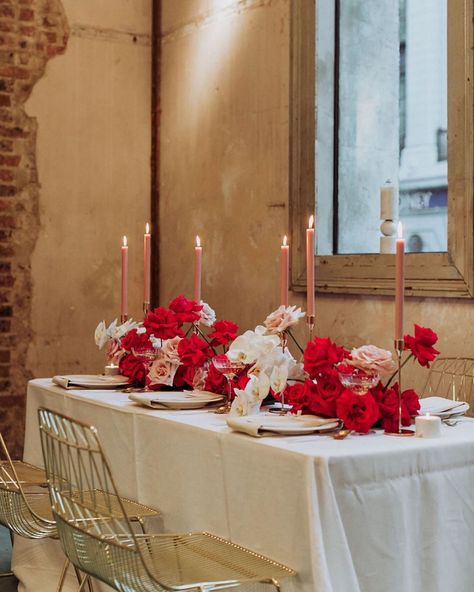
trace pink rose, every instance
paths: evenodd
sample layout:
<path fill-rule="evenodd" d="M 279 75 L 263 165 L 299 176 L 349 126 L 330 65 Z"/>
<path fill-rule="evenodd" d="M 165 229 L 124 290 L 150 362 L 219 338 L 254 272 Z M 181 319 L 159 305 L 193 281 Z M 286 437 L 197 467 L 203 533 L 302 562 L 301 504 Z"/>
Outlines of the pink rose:
<path fill-rule="evenodd" d="M 205 390 L 205 385 L 208 373 L 208 370 L 203 367 L 201 368 L 197 368 L 194 375 L 192 383 L 193 389 L 198 390 Z"/>
<path fill-rule="evenodd" d="M 156 385 L 161 385 L 172 386 L 178 365 L 171 362 L 165 358 L 160 356 L 160 357 L 153 361 L 149 368 L 147 379 L 147 383 L 151 386 Z"/>
<path fill-rule="evenodd" d="M 171 339 L 164 340 L 161 349 L 161 353 L 163 357 L 171 363 L 178 365 L 180 364 L 180 357 L 178 353 L 178 345 L 182 338 L 178 336 Z"/>
<path fill-rule="evenodd" d="M 266 330 L 265 335 L 271 335 L 283 332 L 290 327 L 296 324 L 298 321 L 304 314 L 301 309 L 294 306 L 288 307 L 282 305 L 276 310 L 269 315 L 268 315 L 264 323 Z"/>
<path fill-rule="evenodd" d="M 351 351 L 351 359 L 349 363 L 358 368 L 364 370 L 374 371 L 380 374 L 387 374 L 394 371 L 395 365 L 391 352 L 377 347 L 373 345 L 365 345 Z"/>
<path fill-rule="evenodd" d="M 109 362 L 118 365 L 121 357 L 124 353 L 121 347 L 120 341 L 116 339 L 112 339 L 107 342 L 106 349 L 106 357 Z"/>

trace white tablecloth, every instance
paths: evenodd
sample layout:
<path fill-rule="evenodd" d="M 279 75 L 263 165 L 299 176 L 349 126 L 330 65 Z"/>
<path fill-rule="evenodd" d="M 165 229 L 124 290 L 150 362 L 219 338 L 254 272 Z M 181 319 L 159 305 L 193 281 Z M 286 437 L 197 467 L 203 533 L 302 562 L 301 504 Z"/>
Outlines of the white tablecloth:
<path fill-rule="evenodd" d="M 454 427 L 443 427 L 443 437 L 436 440 L 388 437 L 380 433 L 337 441 L 327 436 L 275 437 L 257 439 L 228 430 L 223 417 L 204 411 L 160 411 L 137 407 L 121 392 L 66 390 L 53 386 L 48 378 L 29 383 L 27 406 L 25 460 L 42 465 L 36 408 L 46 406 L 97 426 L 121 493 L 163 510 L 161 527 L 166 531 L 207 530 L 238 542 L 294 568 L 299 576 L 284 583 L 284 592 L 472 592 L 474 588 L 474 563 L 470 555 L 474 546 L 474 421 L 465 420 Z M 21 581 L 19 591 L 50 592 L 63 558 L 54 541 L 15 541 L 13 568 Z"/>

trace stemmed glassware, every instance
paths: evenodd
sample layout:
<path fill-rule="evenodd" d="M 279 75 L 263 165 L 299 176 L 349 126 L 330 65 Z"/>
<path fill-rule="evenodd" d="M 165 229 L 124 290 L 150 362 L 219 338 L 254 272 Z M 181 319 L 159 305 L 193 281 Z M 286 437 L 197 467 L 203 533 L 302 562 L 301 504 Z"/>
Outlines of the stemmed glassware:
<path fill-rule="evenodd" d="M 356 394 L 361 396 L 366 394 L 369 390 L 377 385 L 380 380 L 380 374 L 372 370 L 362 370 L 362 369 L 345 364 L 338 367 L 337 368 L 341 384 Z"/>
<path fill-rule="evenodd" d="M 225 355 L 218 355 L 212 359 L 212 362 L 217 371 L 218 371 L 225 376 L 227 383 L 227 399 L 225 405 L 218 407 L 215 411 L 215 413 L 221 414 L 229 412 L 231 407 L 233 388 L 231 382 L 245 365 L 239 361 L 230 359 Z"/>
<path fill-rule="evenodd" d="M 157 357 L 157 350 L 153 348 L 147 347 L 140 347 L 132 348 L 132 354 L 145 365 L 148 367 Z M 152 390 L 145 384 L 145 386 L 139 392 L 148 392 Z"/>

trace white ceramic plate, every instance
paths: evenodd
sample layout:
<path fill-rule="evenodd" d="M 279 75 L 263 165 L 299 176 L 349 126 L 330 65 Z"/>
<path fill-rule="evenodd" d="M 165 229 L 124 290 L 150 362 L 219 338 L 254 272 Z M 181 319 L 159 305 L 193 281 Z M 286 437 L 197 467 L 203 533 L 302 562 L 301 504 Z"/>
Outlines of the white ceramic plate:
<path fill-rule="evenodd" d="M 69 389 L 79 388 L 92 389 L 114 389 L 129 386 L 128 378 L 120 375 L 59 375 L 52 378 L 54 383 Z"/>
<path fill-rule="evenodd" d="M 129 394 L 129 399 L 138 404 L 153 408 L 186 409 L 195 409 L 202 408 L 212 403 L 220 402 L 224 397 L 222 395 L 200 391 L 192 393 L 188 391 L 169 391 L 167 392 L 139 393 L 133 393 Z"/>
<path fill-rule="evenodd" d="M 317 425 L 315 421 L 310 419 L 312 416 L 302 416 L 298 418 L 294 418 L 286 416 L 269 416 L 264 417 L 258 416 L 253 420 L 252 416 L 245 418 L 249 421 L 254 421 L 261 425 L 260 430 L 284 435 L 302 435 L 316 432 L 322 432 L 331 431 L 335 429 L 339 426 L 339 422 L 337 421 L 321 425 Z"/>
<path fill-rule="evenodd" d="M 464 405 L 460 406 L 457 408 L 453 410 L 444 412 L 432 413 L 431 414 L 431 415 L 439 417 L 442 419 L 446 419 L 451 418 L 463 416 L 469 409 L 469 404 L 467 403 Z"/>

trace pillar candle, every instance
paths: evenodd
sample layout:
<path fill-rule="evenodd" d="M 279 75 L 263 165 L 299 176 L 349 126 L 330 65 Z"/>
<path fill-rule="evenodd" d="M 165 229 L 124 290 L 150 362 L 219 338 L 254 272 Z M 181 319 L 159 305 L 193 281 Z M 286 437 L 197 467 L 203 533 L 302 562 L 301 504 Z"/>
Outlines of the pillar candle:
<path fill-rule="evenodd" d="M 306 231 L 306 251 L 307 273 L 307 316 L 314 316 L 314 301 L 315 297 L 314 274 L 314 258 L 315 260 L 314 247 L 315 231 L 313 226 L 314 222 L 314 216 L 310 215 L 308 227 Z"/>
<path fill-rule="evenodd" d="M 195 257 L 195 264 L 194 287 L 194 300 L 199 303 L 201 299 L 201 291 L 202 269 L 202 248 L 199 236 L 196 236 Z"/>
<path fill-rule="evenodd" d="M 416 430 L 416 436 L 424 438 L 437 438 L 441 436 L 441 421 L 440 417 L 432 416 L 428 412 L 428 414 L 420 416 L 416 416 L 415 420 Z"/>
<path fill-rule="evenodd" d="M 151 238 L 149 222 L 148 224 L 147 222 L 144 237 L 144 300 L 145 305 L 150 303 L 151 272 Z"/>
<path fill-rule="evenodd" d="M 380 189 L 380 219 L 385 220 L 394 220 L 398 217 L 396 197 L 395 193 L 395 189 L 391 182 L 387 181 Z"/>
<path fill-rule="evenodd" d="M 122 274 L 121 307 L 121 314 L 124 319 L 128 316 L 128 252 L 127 237 L 123 235 L 123 244 L 121 249 L 122 261 Z"/>
<path fill-rule="evenodd" d="M 396 256 L 395 303 L 395 339 L 399 340 L 403 339 L 403 327 L 404 305 L 404 258 L 405 242 L 403 238 L 402 223 L 399 221 L 398 228 L 398 237 L 396 243 Z"/>
<path fill-rule="evenodd" d="M 281 263 L 280 286 L 280 304 L 286 307 L 288 306 L 289 277 L 289 246 L 287 243 L 287 236 L 284 236 L 283 241 L 281 248 Z"/>

